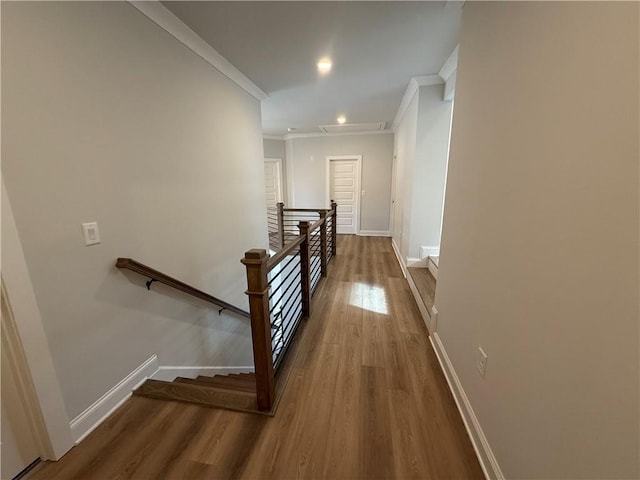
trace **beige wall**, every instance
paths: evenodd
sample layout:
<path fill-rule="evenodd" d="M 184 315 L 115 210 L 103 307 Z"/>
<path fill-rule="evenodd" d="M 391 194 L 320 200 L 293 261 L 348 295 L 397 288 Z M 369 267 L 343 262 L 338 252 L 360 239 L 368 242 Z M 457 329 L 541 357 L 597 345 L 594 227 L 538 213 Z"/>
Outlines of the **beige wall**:
<path fill-rule="evenodd" d="M 280 158 L 284 160 L 286 156 L 285 147 L 285 140 L 269 139 L 263 139 L 263 144 L 264 156 L 267 158 Z"/>
<path fill-rule="evenodd" d="M 123 274 L 113 266 L 117 256 L 131 257 L 246 308 L 244 272 L 239 260 L 247 248 L 267 246 L 260 103 L 127 3 L 2 3 L 2 172 L 69 416 L 75 417 L 155 352 L 161 365 L 252 365 L 249 321 L 219 313 L 156 284 L 147 292 L 142 277 Z M 103 243 L 85 248 L 80 223 L 97 220 Z M 11 280 L 5 280 L 11 297 Z M 13 254 L 3 249 L 2 256 Z"/>
<path fill-rule="evenodd" d="M 639 191 L 639 5 L 635 3 L 467 3 L 464 10 L 436 305 L 439 311 L 438 332 L 506 478 L 639 478 Z M 479 345 L 489 354 L 484 379 L 475 369 Z"/>
<path fill-rule="evenodd" d="M 362 180 L 361 187 L 366 193 L 361 198 L 361 218 L 360 227 L 361 231 L 389 232 L 389 222 L 393 134 L 370 134 L 368 135 L 356 135 L 297 138 L 287 139 L 287 154 L 288 190 L 293 193 L 293 204 L 300 208 L 318 208 L 326 204 L 326 157 L 337 155 L 362 155 Z"/>

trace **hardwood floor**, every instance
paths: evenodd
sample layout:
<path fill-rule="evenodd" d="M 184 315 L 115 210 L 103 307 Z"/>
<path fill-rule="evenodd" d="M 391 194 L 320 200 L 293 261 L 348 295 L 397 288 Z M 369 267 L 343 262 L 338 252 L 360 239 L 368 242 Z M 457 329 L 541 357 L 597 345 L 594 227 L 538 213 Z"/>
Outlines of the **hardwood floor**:
<path fill-rule="evenodd" d="M 274 418 L 135 396 L 59 462 L 42 464 L 29 478 L 34 480 L 89 479 L 434 479 L 484 478 L 468 437 L 427 336 L 427 332 L 410 291 L 395 258 L 388 238 L 339 236 L 337 258 L 330 264 L 329 274 L 314 296 L 311 316 L 307 321 L 284 395 Z"/>

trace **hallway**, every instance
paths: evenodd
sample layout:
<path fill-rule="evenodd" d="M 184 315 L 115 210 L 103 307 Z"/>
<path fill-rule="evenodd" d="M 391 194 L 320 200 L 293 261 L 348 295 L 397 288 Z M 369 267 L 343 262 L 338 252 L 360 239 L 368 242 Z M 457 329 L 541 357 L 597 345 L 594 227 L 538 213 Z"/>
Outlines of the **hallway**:
<path fill-rule="evenodd" d="M 205 408 L 194 405 L 134 397 L 58 463 L 40 465 L 28 479 L 205 479 L 282 479 L 295 478 L 318 479 L 401 479 L 484 478 L 469 439 L 429 341 L 427 331 L 392 250 L 390 238 L 339 236 L 337 256 L 312 300 L 312 316 L 307 319 L 285 392 L 274 417 Z"/>

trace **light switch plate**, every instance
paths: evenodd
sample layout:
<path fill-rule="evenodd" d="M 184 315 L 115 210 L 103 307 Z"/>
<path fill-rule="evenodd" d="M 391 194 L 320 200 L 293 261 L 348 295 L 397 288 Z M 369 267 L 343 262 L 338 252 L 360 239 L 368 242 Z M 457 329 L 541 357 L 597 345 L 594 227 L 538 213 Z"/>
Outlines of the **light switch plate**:
<path fill-rule="evenodd" d="M 88 223 L 82 223 L 82 229 L 86 246 L 92 245 L 100 243 L 100 237 L 97 222 L 92 222 Z"/>

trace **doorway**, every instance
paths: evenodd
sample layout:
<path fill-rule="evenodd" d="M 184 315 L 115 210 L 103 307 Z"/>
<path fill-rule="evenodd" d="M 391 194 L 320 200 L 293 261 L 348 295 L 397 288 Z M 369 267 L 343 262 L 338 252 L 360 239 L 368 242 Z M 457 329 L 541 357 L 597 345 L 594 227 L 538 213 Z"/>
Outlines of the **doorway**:
<path fill-rule="evenodd" d="M 264 161 L 265 185 L 265 193 L 268 209 L 272 209 L 276 207 L 276 204 L 283 201 L 282 180 L 282 160 L 279 158 L 265 158 Z"/>
<path fill-rule="evenodd" d="M 344 156 L 327 156 L 327 205 L 332 198 L 338 204 L 336 220 L 337 234 L 358 234 L 360 229 L 360 208 L 361 186 L 361 167 L 362 155 L 348 155 Z"/>

